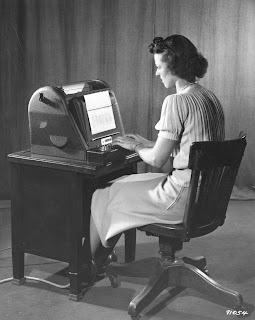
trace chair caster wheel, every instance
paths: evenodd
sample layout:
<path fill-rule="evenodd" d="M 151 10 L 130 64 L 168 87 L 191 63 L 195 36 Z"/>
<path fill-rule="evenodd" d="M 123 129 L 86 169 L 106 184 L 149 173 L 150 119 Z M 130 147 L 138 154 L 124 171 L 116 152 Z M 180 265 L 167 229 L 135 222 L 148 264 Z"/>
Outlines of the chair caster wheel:
<path fill-rule="evenodd" d="M 117 276 L 115 276 L 109 275 L 109 278 L 111 285 L 112 288 L 116 288 L 120 286 L 120 281 Z"/>

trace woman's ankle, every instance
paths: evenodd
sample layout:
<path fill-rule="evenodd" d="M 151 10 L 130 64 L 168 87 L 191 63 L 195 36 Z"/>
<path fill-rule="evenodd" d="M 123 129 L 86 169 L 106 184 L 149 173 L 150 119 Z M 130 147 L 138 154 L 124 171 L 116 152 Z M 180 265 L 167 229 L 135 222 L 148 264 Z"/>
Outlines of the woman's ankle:
<path fill-rule="evenodd" d="M 114 251 L 114 248 L 106 248 L 101 245 L 96 252 L 96 253 L 93 259 L 95 262 L 97 266 L 98 271 L 102 269 L 101 268 L 108 264 L 112 262 L 115 262 L 117 259 L 116 251 Z"/>
<path fill-rule="evenodd" d="M 103 264 L 102 261 L 100 265 L 97 265 L 95 261 L 94 262 L 96 265 L 97 270 L 97 274 L 100 276 L 104 276 L 106 273 L 106 269 L 109 264 L 113 262 L 117 262 L 117 254 L 115 250 L 113 250 L 111 254 L 110 253 L 106 259 L 105 260 Z"/>

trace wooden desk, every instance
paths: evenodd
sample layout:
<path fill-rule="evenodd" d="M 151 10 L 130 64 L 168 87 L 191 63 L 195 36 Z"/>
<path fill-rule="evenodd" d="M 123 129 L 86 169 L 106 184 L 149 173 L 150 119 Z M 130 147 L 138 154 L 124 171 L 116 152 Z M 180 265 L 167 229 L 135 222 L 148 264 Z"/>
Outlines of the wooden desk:
<path fill-rule="evenodd" d="M 82 239 L 88 236 L 89 228 L 91 195 L 96 188 L 106 182 L 126 174 L 136 173 L 137 163 L 140 159 L 137 155 L 127 160 L 123 163 L 101 166 L 90 163 L 75 161 L 62 161 L 50 158 L 46 159 L 32 156 L 30 151 L 26 150 L 8 155 L 11 166 L 11 180 L 12 184 L 11 191 L 12 239 L 13 283 L 19 285 L 25 282 L 24 271 L 24 252 L 69 263 L 70 289 L 69 299 L 77 301 L 83 297 L 82 291 L 81 274 Z M 125 255 L 127 261 L 134 260 L 133 254 L 126 250 Z M 133 233 L 130 240 L 135 241 Z"/>

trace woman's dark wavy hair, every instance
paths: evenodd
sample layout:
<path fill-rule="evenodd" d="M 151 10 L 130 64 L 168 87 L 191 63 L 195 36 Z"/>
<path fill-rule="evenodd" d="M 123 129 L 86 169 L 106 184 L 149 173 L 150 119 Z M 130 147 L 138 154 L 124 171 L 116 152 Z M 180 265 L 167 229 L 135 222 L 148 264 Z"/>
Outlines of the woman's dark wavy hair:
<path fill-rule="evenodd" d="M 197 50 L 193 43 L 185 37 L 177 34 L 178 35 L 172 35 L 164 39 L 161 37 L 157 37 L 153 39 L 153 41 L 149 46 L 149 52 L 154 54 L 157 53 L 164 53 L 162 61 L 166 62 L 169 69 L 173 75 L 176 75 L 190 82 L 194 82 L 198 78 L 202 78 L 205 74 L 207 70 L 208 65 L 208 61 Z"/>

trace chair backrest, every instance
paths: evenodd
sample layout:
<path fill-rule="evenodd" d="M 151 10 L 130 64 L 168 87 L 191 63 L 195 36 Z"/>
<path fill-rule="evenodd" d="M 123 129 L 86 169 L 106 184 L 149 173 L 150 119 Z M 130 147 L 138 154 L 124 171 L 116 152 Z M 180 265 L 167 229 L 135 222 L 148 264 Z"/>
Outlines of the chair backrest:
<path fill-rule="evenodd" d="M 190 238 L 201 236 L 211 232 L 224 223 L 227 209 L 231 194 L 237 174 L 244 152 L 246 145 L 246 137 L 244 134 L 240 139 L 218 142 L 213 141 L 205 142 L 194 142 L 190 148 L 189 167 L 192 171 L 189 192 L 184 217 L 184 224 L 186 227 L 186 241 Z"/>

